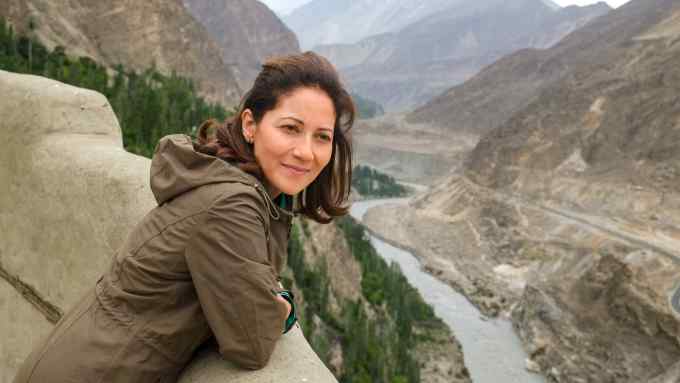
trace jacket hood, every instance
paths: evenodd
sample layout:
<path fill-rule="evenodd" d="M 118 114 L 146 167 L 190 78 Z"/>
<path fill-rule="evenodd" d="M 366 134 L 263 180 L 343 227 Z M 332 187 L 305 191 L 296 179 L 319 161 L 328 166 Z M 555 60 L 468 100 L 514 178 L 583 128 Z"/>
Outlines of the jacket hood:
<path fill-rule="evenodd" d="M 271 191 L 267 184 L 253 175 L 249 174 L 219 158 L 195 151 L 190 137 L 182 134 L 175 134 L 162 137 L 155 149 L 151 164 L 150 179 L 150 186 L 156 200 L 159 205 L 177 196 L 190 190 L 207 184 L 227 182 L 237 182 L 250 185 L 256 188 L 263 196 L 272 216 L 278 218 L 278 210 L 270 198 Z"/>

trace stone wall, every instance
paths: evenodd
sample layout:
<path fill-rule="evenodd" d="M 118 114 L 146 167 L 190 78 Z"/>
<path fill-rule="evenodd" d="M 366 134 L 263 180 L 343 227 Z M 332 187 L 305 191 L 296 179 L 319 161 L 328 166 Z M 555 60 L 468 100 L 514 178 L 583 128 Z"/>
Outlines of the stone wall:
<path fill-rule="evenodd" d="M 9 382 L 34 343 L 47 334 L 59 317 L 93 284 L 129 231 L 156 204 L 148 184 L 150 160 L 126 152 L 123 148 L 120 128 L 108 101 L 101 94 L 43 78 L 0 71 L 0 140 L 4 146 L 0 153 L 0 320 L 0 381 Z M 280 340 L 267 368 L 255 372 L 242 370 L 223 360 L 214 351 L 205 351 L 196 356 L 179 381 L 184 383 L 237 382 L 337 382 L 314 353 L 298 328 Z"/>

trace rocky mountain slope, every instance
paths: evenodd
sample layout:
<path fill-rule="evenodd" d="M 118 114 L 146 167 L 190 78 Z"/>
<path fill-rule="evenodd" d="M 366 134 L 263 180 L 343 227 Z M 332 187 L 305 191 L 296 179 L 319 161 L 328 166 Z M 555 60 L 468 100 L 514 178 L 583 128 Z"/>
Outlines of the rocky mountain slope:
<path fill-rule="evenodd" d="M 531 356 L 528 367 L 542 371 L 551 382 L 680 382 L 677 361 L 680 357 L 680 307 L 675 307 L 680 269 L 680 200 L 677 145 L 680 140 L 680 70 L 680 3 L 672 0 L 634 0 L 585 26 L 548 51 L 526 51 L 504 58 L 452 92 L 459 112 L 470 104 L 470 115 L 464 117 L 469 131 L 491 123 L 498 127 L 485 134 L 466 160 L 463 171 L 436 185 L 411 203 L 412 210 L 385 208 L 367 213 L 370 228 L 389 239 L 416 250 L 428 269 L 460 290 L 485 311 L 512 313 L 513 321 Z M 456 125 L 444 130 L 457 135 Z M 483 117 L 484 113 L 496 113 L 493 118 Z"/>
<path fill-rule="evenodd" d="M 595 210 L 627 216 L 631 211 L 643 213 L 642 221 L 656 213 L 658 223 L 677 225 L 680 211 L 670 196 L 680 192 L 677 144 L 680 140 L 678 129 L 680 113 L 680 67 L 674 64 L 680 57 L 680 47 L 677 42 L 680 35 L 678 3 L 670 0 L 638 0 L 630 3 L 565 41 L 570 49 L 542 65 L 542 69 L 549 72 L 569 68 L 567 74 L 545 88 L 525 107 L 511 116 L 497 129 L 484 136 L 468 159 L 466 175 L 479 184 L 496 188 L 507 187 L 547 199 L 553 196 L 562 201 L 576 200 L 579 186 L 583 192 L 599 190 L 602 195 L 571 202 L 589 212 Z M 627 194 L 654 195 L 659 197 L 631 206 L 621 203 L 619 198 L 611 197 Z M 568 188 L 552 186 L 550 182 L 573 180 Z M 576 54 L 583 50 L 593 52 L 585 57 Z M 575 56 L 576 60 L 570 61 L 565 58 Z M 603 184 L 600 189 L 593 184 Z"/>
<path fill-rule="evenodd" d="M 468 81 L 450 89 L 408 115 L 407 120 L 411 122 L 428 122 L 451 131 L 465 131 L 483 134 L 505 123 L 515 113 L 524 108 L 533 100 L 554 91 L 551 87 L 561 80 L 567 80 L 577 66 L 583 72 L 614 59 L 616 55 L 624 51 L 637 32 L 649 25 L 649 12 L 626 5 L 626 12 L 618 12 L 591 24 L 566 37 L 558 44 L 547 50 L 526 49 L 507 56 L 490 65 Z"/>
<path fill-rule="evenodd" d="M 299 52 L 300 48 L 296 37 L 268 7 L 257 0 L 238 0 L 234 1 L 222 0 L 183 0 L 183 3 L 192 15 L 202 24 L 213 39 L 218 43 L 221 48 L 223 62 L 233 71 L 242 89 L 249 89 L 265 59 L 272 56 Z"/>
<path fill-rule="evenodd" d="M 162 1 L 156 0 L 132 3 L 126 1 L 94 2 L 75 0 L 8 0 L 0 2 L 0 16 L 6 18 L 21 34 L 28 30 L 29 20 L 33 20 L 36 27 L 33 33 L 50 49 L 58 45 L 65 47 L 69 55 L 88 56 L 108 66 L 122 64 L 131 69 L 142 71 L 154 65 L 163 73 L 174 71 L 197 82 L 202 94 L 212 101 L 216 101 L 228 106 L 237 104 L 241 91 L 232 72 L 222 60 L 219 47 L 205 30 L 187 11 L 179 0 Z"/>
<path fill-rule="evenodd" d="M 551 46 L 567 34 L 610 10 L 605 3 L 584 7 L 555 8 L 539 0 L 525 0 L 509 2 L 497 0 L 486 0 L 479 2 L 450 2 L 446 5 L 437 3 L 437 7 L 427 8 L 431 13 L 395 31 L 368 37 L 354 44 L 342 44 L 318 46 L 313 49 L 326 56 L 340 68 L 355 92 L 380 102 L 389 110 L 404 110 L 419 105 L 441 93 L 446 89 L 467 79 L 484 67 L 506 54 L 526 47 L 543 48 Z"/>

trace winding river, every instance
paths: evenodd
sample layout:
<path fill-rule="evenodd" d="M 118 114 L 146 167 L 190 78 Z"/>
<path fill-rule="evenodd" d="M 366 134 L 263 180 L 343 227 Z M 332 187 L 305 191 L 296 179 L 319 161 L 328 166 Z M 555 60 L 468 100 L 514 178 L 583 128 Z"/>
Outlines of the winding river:
<path fill-rule="evenodd" d="M 418 289 L 424 300 L 434 308 L 435 312 L 450 328 L 463 347 L 465 362 L 474 383 L 542 383 L 546 381 L 542 376 L 525 371 L 525 360 L 527 356 L 508 319 L 486 319 L 465 297 L 421 269 L 419 261 L 410 253 L 390 245 L 371 235 L 371 242 L 378 252 L 386 261 L 399 263 L 403 273 L 414 287 Z M 366 211 L 375 206 L 390 203 L 406 203 L 407 199 L 384 199 L 356 202 L 351 207 L 351 215 L 361 222 Z"/>

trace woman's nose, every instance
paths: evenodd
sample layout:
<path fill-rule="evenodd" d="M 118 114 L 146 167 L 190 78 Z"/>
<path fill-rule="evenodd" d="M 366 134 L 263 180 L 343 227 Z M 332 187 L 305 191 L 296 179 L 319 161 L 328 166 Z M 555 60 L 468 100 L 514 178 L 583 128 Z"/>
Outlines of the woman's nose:
<path fill-rule="evenodd" d="M 296 144 L 293 152 L 294 156 L 304 161 L 311 161 L 313 158 L 312 139 L 306 136 L 299 140 Z"/>

